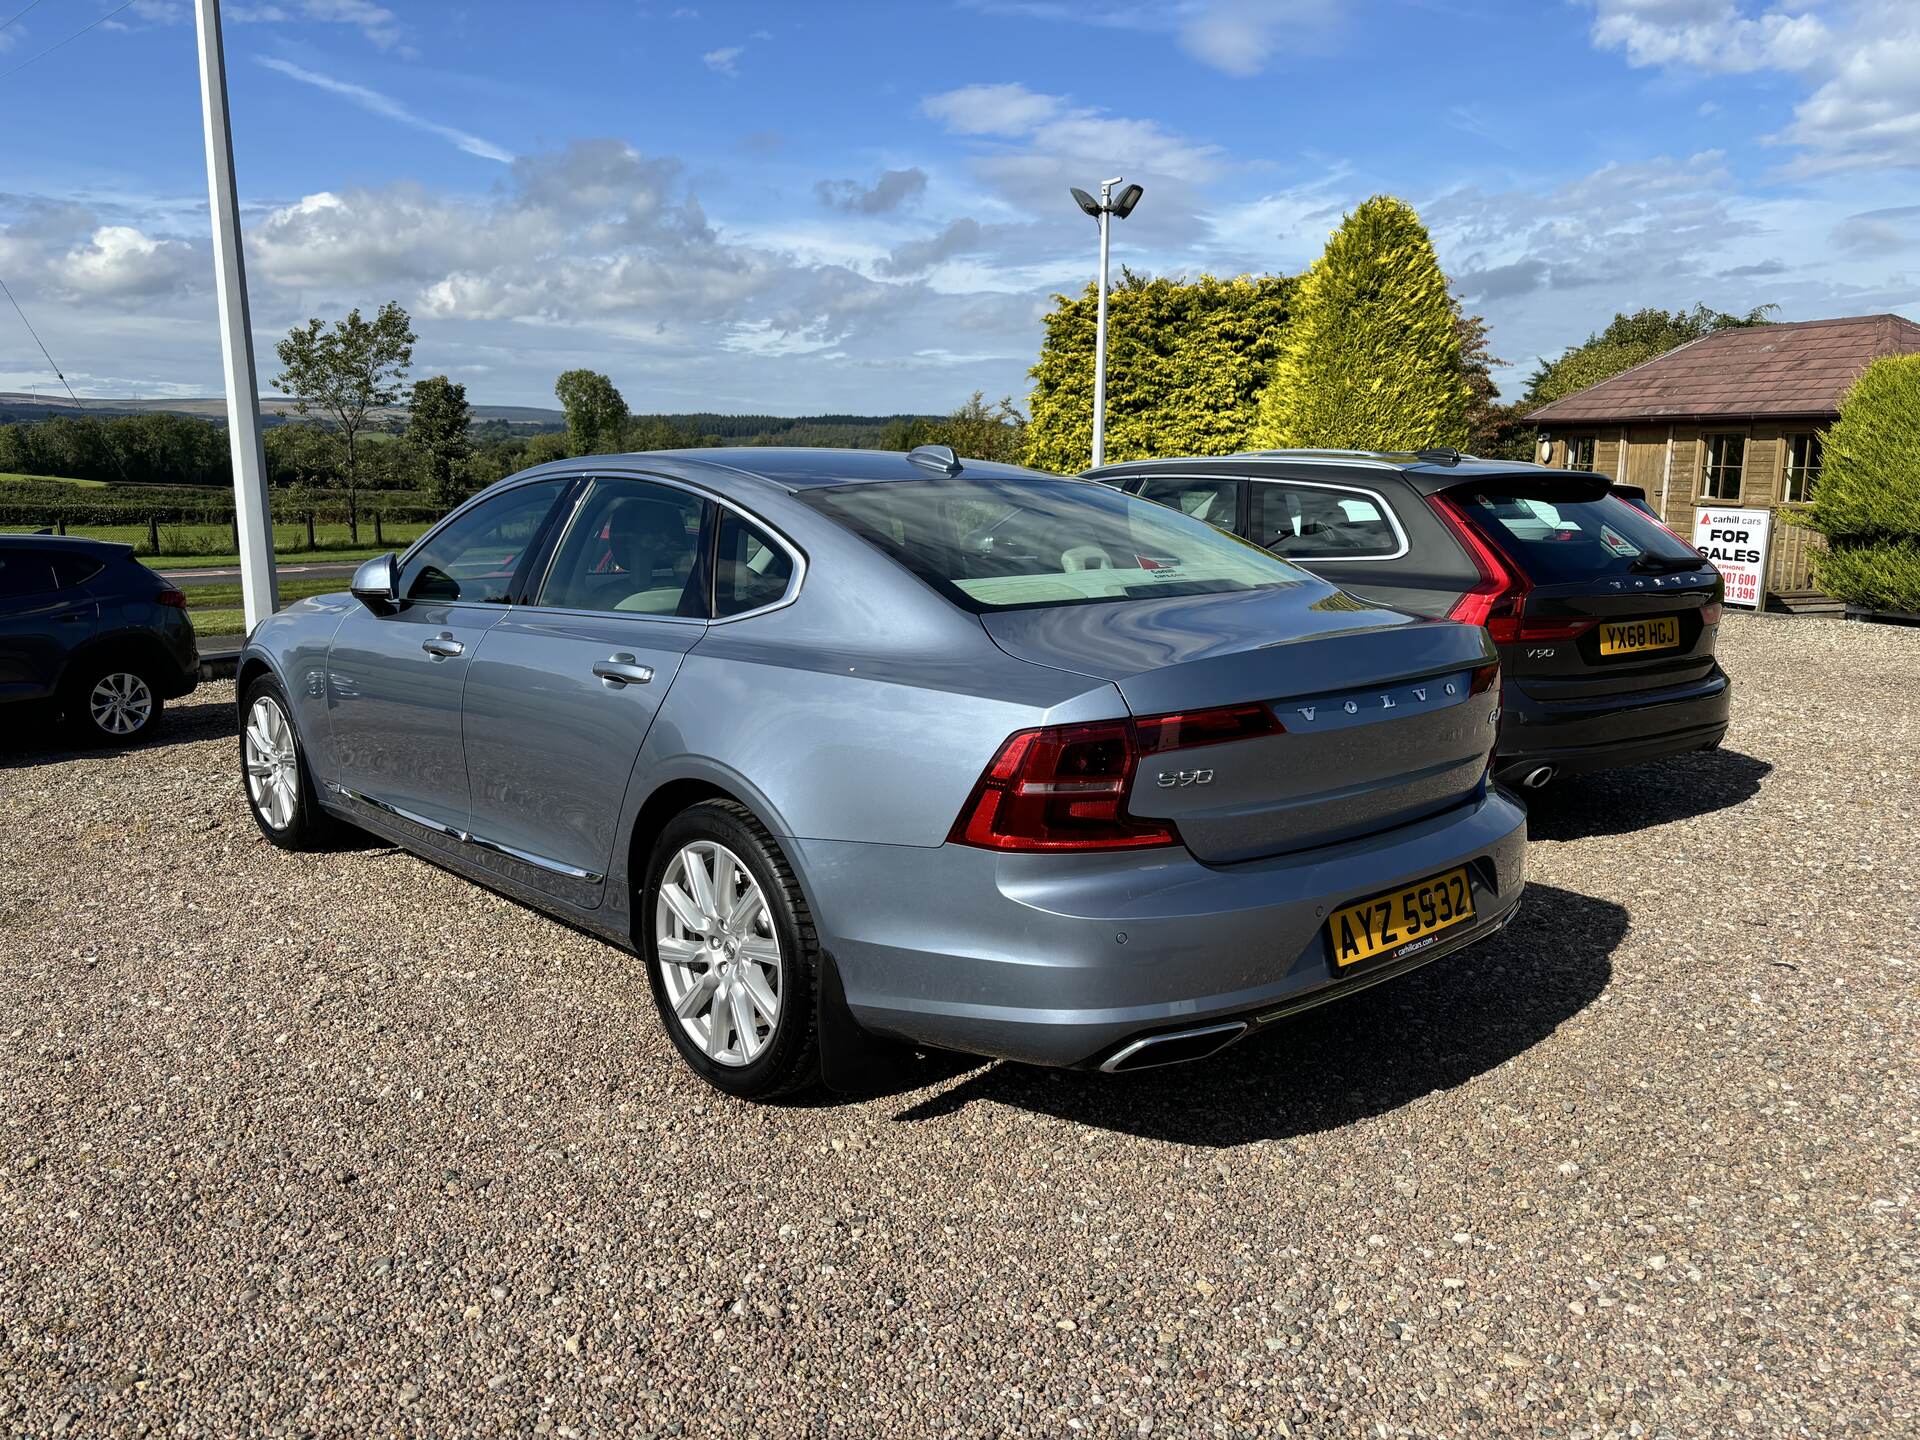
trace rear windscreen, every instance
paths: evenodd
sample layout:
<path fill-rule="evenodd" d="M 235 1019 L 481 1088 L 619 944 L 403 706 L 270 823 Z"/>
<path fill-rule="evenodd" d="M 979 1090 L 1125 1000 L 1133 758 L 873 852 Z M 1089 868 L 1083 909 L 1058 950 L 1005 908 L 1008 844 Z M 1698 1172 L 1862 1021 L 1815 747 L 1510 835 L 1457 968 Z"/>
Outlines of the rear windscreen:
<path fill-rule="evenodd" d="M 804 492 L 802 498 L 846 525 L 963 608 L 976 611 L 1248 590 L 1303 583 L 1305 574 L 1259 548 L 1176 511 L 1095 483 L 1074 480 L 961 478 L 859 485 Z"/>
<path fill-rule="evenodd" d="M 1641 511 L 1612 496 L 1588 501 L 1548 500 L 1492 491 L 1460 490 L 1447 492 L 1447 498 L 1536 584 L 1549 584 L 1602 576 L 1655 573 L 1696 568 L 1703 564 L 1700 554 Z"/>

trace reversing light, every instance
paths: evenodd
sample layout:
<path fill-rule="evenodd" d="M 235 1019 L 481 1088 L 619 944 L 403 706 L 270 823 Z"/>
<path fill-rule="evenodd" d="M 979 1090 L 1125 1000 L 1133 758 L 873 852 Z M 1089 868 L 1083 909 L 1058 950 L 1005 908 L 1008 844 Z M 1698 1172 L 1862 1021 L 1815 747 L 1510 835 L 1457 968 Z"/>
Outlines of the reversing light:
<path fill-rule="evenodd" d="M 157 604 L 185 610 L 187 607 L 187 597 L 182 590 L 172 587 L 167 587 L 158 592 L 154 598 Z"/>

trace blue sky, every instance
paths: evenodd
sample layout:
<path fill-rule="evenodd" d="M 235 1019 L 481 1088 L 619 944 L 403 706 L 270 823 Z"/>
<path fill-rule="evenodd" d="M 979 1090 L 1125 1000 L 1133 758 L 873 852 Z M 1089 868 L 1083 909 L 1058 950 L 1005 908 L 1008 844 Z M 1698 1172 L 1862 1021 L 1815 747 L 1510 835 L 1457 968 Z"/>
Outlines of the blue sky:
<path fill-rule="evenodd" d="M 237 157 L 263 386 L 275 337 L 304 317 L 400 299 L 417 321 L 416 373 L 449 372 L 477 402 L 551 404 L 553 376 L 577 364 L 607 371 L 637 409 L 775 412 L 947 410 L 975 389 L 1024 396 L 1049 295 L 1091 277 L 1095 232 L 1065 192 L 1122 173 L 1147 187 L 1140 209 L 1115 230 L 1115 259 L 1151 272 L 1299 271 L 1346 209 L 1383 190 L 1417 205 L 1468 307 L 1487 316 L 1509 395 L 1532 366 L 1629 307 L 1778 304 L 1783 319 L 1894 310 L 1920 319 L 1920 2 L 1908 0 L 1190 0 L 925 0 L 921 3 L 418 5 L 351 0 L 261 0 L 225 6 Z M 82 396 L 216 394 L 219 386 L 191 5 L 140 0 L 65 44 L 116 0 L 39 0 L 0 32 L 0 103 L 12 121 L 0 171 L 0 279 L 6 279 Z M 11 312 L 0 309 L 0 389 L 54 392 L 54 379 Z M 28 0 L 0 0 L 2 22 Z"/>

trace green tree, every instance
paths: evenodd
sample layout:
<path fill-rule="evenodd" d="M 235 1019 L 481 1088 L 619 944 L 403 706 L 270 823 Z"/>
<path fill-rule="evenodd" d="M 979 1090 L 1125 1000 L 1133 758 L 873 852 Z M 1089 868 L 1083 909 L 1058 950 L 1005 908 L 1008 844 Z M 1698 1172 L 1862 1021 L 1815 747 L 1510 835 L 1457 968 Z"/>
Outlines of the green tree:
<path fill-rule="evenodd" d="M 1346 217 L 1300 283 L 1270 383 L 1260 399 L 1254 442 L 1261 447 L 1321 447 L 1396 450 L 1433 446 L 1466 446 L 1472 392 L 1464 368 L 1457 312 L 1426 229 L 1410 206 L 1391 196 L 1373 196 Z"/>
<path fill-rule="evenodd" d="M 625 400 L 607 376 L 587 369 L 573 369 L 560 374 L 555 385 L 555 392 L 566 414 L 569 453 L 574 456 L 606 453 L 619 443 L 627 425 L 629 413 Z"/>
<path fill-rule="evenodd" d="M 1716 331 L 1765 324 L 1776 305 L 1762 305 L 1742 314 L 1719 312 L 1697 303 L 1692 311 L 1647 308 L 1631 313 L 1619 312 L 1605 328 L 1551 360 L 1542 360 L 1529 378 L 1521 399 L 1526 410 L 1577 391 Z"/>
<path fill-rule="evenodd" d="M 317 424 L 290 422 L 267 426 L 262 434 L 269 481 L 275 487 L 314 487 L 330 485 L 336 479 L 337 448 L 331 436 Z"/>
<path fill-rule="evenodd" d="M 1466 450 L 1477 455 L 1493 455 L 1502 445 L 1501 429 L 1508 419 L 1510 408 L 1499 404 L 1499 390 L 1492 377 L 1492 367 L 1507 363 L 1492 356 L 1486 322 L 1482 316 L 1467 314 L 1457 300 L 1452 302 L 1461 357 L 1461 372 L 1468 388 L 1469 398 L 1466 416 L 1467 439 Z"/>
<path fill-rule="evenodd" d="M 407 438 L 422 462 L 427 496 L 436 507 L 445 510 L 453 508 L 470 493 L 468 465 L 472 452 L 468 429 L 471 417 L 465 387 L 442 374 L 414 382 L 407 424 Z"/>
<path fill-rule="evenodd" d="M 1828 550 L 1814 559 L 1817 582 L 1828 593 L 1865 608 L 1920 613 L 1920 464 L 1920 354 L 1882 358 L 1869 366 L 1843 399 L 1839 418 L 1825 436 L 1823 468 L 1805 522 L 1827 538 Z"/>
<path fill-rule="evenodd" d="M 896 421 L 888 427 L 880 448 L 907 451 L 922 445 L 948 445 L 959 457 L 1015 464 L 1022 463 L 1027 449 L 1027 421 L 1008 395 L 992 405 L 984 401 L 984 392 L 976 390 L 969 399 L 944 418 L 918 417 Z"/>
<path fill-rule="evenodd" d="M 410 363 L 415 336 L 407 312 L 395 302 L 386 302 L 370 322 L 356 308 L 329 328 L 318 317 L 292 329 L 275 350 L 285 370 L 273 381 L 276 387 L 293 398 L 295 411 L 304 416 L 318 411 L 325 419 L 340 451 L 339 481 L 346 494 L 349 536 L 358 543 L 358 492 L 361 481 L 360 436 L 373 424 L 377 410 L 395 404 Z"/>
<path fill-rule="evenodd" d="M 1180 454 L 1218 455 L 1248 447 L 1259 392 L 1287 321 L 1294 281 L 1287 277 L 1251 276 L 1223 279 L 1204 274 L 1193 280 L 1145 276 L 1126 269 L 1109 296 L 1109 353 L 1105 446 L 1107 461 Z M 1059 473 L 1075 473 L 1090 464 L 1097 294 L 1091 284 L 1078 296 L 1055 295 L 1053 309 L 1045 318 L 1041 354 L 1029 373 L 1033 379 L 1025 444 L 1025 463 Z"/>

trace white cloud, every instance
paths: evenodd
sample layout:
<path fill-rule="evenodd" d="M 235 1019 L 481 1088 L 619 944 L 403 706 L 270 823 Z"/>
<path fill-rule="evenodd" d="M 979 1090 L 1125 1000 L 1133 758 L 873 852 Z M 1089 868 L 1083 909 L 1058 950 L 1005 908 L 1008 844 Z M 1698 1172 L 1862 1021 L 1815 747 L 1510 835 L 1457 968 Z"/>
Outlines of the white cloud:
<path fill-rule="evenodd" d="M 1792 122 L 1769 140 L 1798 149 L 1787 173 L 1804 176 L 1849 169 L 1920 166 L 1920 4 L 1912 0 L 1857 0 L 1829 9 L 1827 17 L 1782 6 L 1751 13 L 1733 0 L 1584 0 L 1596 8 L 1591 37 L 1602 48 L 1622 50 L 1630 64 L 1688 74 L 1778 70 L 1814 88 L 1796 105 Z"/>
<path fill-rule="evenodd" d="M 1219 0 L 1212 4 L 1196 6 L 1179 30 L 1181 45 L 1197 59 L 1225 73 L 1247 78 L 1263 71 L 1284 40 L 1291 52 L 1314 44 L 1337 20 L 1340 12 L 1331 0 Z"/>
<path fill-rule="evenodd" d="M 1275 57 L 1319 53 L 1341 27 L 1346 15 L 1338 0 L 969 0 L 977 8 L 992 14 L 1109 29 L 1173 34 L 1186 52 L 1206 65 L 1238 78 L 1260 74 Z"/>
<path fill-rule="evenodd" d="M 949 131 L 959 135 L 1014 137 L 1028 135 L 1059 112 L 1063 103 L 1058 97 L 1036 93 L 1017 83 L 975 84 L 933 96 L 922 102 L 922 109 L 933 118 L 942 122 Z"/>
<path fill-rule="evenodd" d="M 197 280 L 200 263 L 192 246 L 181 240 L 152 238 L 135 227 L 114 225 L 96 228 L 87 243 L 68 252 L 56 268 L 59 281 L 69 293 L 79 297 L 125 299 L 171 294 L 186 290 Z"/>
<path fill-rule="evenodd" d="M 512 152 L 483 138 L 419 115 L 401 102 L 368 87 L 311 71 L 277 57 L 257 57 L 260 64 L 299 82 L 342 97 L 370 112 L 445 139 L 469 155 L 508 164 L 514 157 Z"/>
<path fill-rule="evenodd" d="M 725 46 L 706 52 L 702 57 L 703 63 L 711 70 L 731 78 L 738 75 L 737 60 L 744 52 L 745 46 Z"/>
<path fill-rule="evenodd" d="M 1589 0 L 1596 12 L 1591 32 L 1595 45 L 1624 51 L 1633 66 L 1682 66 L 1696 70 L 1740 72 L 1764 69 L 1799 69 L 1815 62 L 1830 35 L 1818 15 L 1774 9 L 1750 17 L 1732 0 Z"/>

